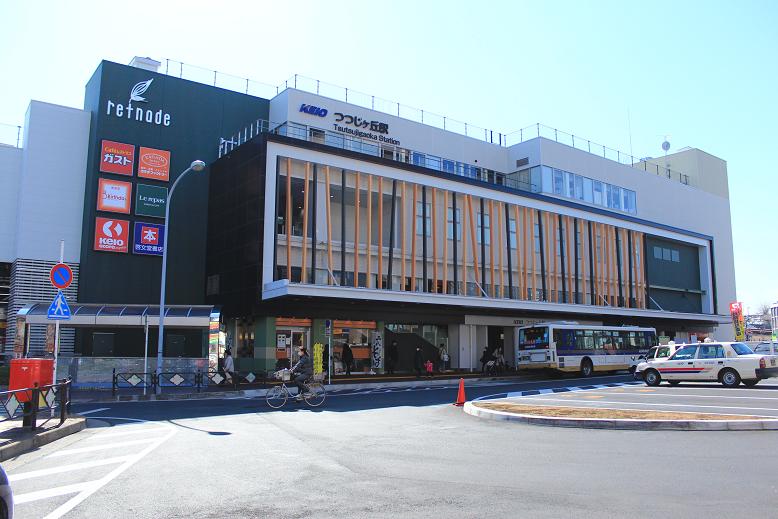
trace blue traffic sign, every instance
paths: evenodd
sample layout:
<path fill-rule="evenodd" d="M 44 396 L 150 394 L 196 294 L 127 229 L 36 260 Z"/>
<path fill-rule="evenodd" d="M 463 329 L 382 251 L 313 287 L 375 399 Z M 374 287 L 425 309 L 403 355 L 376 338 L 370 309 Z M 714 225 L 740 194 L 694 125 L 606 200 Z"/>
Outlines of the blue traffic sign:
<path fill-rule="evenodd" d="M 64 295 L 60 289 L 48 309 L 47 318 L 50 320 L 71 320 L 71 312 Z"/>

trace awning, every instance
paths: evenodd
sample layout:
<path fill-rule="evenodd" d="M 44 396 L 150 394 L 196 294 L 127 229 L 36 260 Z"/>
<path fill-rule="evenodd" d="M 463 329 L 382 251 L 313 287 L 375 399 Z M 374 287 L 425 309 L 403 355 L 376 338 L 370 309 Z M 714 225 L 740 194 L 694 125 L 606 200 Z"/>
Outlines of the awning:
<path fill-rule="evenodd" d="M 92 304 L 70 303 L 71 319 L 60 321 L 60 326 L 71 327 L 120 327 L 159 326 L 159 306 L 139 305 Z M 200 305 L 165 305 L 165 327 L 208 328 L 212 321 L 219 322 L 220 312 L 220 307 Z M 23 319 L 29 324 L 51 324 L 55 322 L 47 318 L 49 303 L 32 303 L 24 306 L 17 313 L 17 317 Z"/>

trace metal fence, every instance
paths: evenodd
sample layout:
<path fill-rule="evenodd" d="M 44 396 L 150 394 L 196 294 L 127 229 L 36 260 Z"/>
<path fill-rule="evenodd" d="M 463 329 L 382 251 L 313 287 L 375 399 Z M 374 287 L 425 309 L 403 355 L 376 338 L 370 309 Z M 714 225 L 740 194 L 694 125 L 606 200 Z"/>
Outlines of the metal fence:
<path fill-rule="evenodd" d="M 144 389 L 156 393 L 158 388 L 161 392 L 164 388 L 192 388 L 198 393 L 210 387 L 219 387 L 229 390 L 237 390 L 242 387 L 251 386 L 257 388 L 268 387 L 268 372 L 259 370 L 249 371 L 238 371 L 228 374 L 220 370 L 163 372 L 158 375 L 154 372 L 118 372 L 114 368 L 112 378 L 112 395 L 116 396 L 121 389 Z"/>
<path fill-rule="evenodd" d="M 0 392 L 0 422 L 22 418 L 22 426 L 30 427 L 33 431 L 53 419 L 59 418 L 59 424 L 63 423 L 68 417 L 70 405 L 71 385 L 70 378 L 62 380 L 56 384 L 42 386 L 34 385 L 34 387 Z M 38 423 L 40 418 L 45 415 L 44 410 L 51 411 L 41 424 Z"/>

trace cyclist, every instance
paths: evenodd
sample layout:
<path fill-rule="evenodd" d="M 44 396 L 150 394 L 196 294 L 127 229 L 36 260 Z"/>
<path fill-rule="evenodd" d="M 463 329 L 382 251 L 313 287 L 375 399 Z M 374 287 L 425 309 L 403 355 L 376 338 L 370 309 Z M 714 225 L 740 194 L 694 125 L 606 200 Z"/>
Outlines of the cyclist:
<path fill-rule="evenodd" d="M 308 387 L 304 384 L 313 376 L 313 369 L 312 362 L 305 347 L 306 346 L 300 346 L 298 351 L 299 355 L 299 360 L 291 369 L 292 374 L 296 374 L 294 378 L 294 382 L 298 388 L 298 393 L 296 397 L 297 401 L 303 401 L 303 393 L 308 391 Z"/>

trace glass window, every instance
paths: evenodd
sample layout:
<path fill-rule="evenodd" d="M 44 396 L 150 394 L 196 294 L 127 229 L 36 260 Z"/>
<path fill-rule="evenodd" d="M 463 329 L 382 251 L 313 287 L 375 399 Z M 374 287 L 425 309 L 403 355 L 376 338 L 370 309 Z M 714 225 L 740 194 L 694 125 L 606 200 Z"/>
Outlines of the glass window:
<path fill-rule="evenodd" d="M 732 343 L 732 347 L 734 351 L 735 351 L 737 355 L 745 355 L 752 354 L 753 352 L 750 347 L 749 348 L 746 344 L 740 343 Z"/>
<path fill-rule="evenodd" d="M 582 177 L 583 181 L 583 199 L 585 202 L 592 203 L 593 201 L 593 192 L 592 194 L 593 185 L 592 187 L 593 182 L 590 178 Z"/>
<path fill-rule="evenodd" d="M 575 188 L 574 194 L 575 198 L 580 200 L 584 200 L 584 178 L 579 175 L 575 175 L 575 184 L 574 188 Z"/>
<path fill-rule="evenodd" d="M 694 359 L 696 355 L 697 350 L 698 346 L 686 346 L 679 349 L 671 358 L 673 360 L 687 360 Z"/>
<path fill-rule="evenodd" d="M 657 259 L 662 259 L 662 248 L 657 246 L 654 246 L 653 249 L 654 258 Z"/>
<path fill-rule="evenodd" d="M 541 178 L 542 180 L 541 191 L 547 193 L 553 193 L 553 169 L 547 166 L 541 166 L 542 173 Z"/>
<path fill-rule="evenodd" d="M 670 249 L 664 248 L 662 250 L 662 258 L 663 260 L 670 261 L 671 259 L 671 253 Z"/>
<path fill-rule="evenodd" d="M 621 200 L 621 188 L 617 186 L 613 186 L 609 185 L 610 191 L 610 202 L 609 207 L 616 209 L 622 209 Z"/>
<path fill-rule="evenodd" d="M 517 241 L 516 220 L 513 218 L 509 218 L 509 240 L 510 248 L 515 249 L 517 246 Z"/>
<path fill-rule="evenodd" d="M 569 172 L 565 172 L 566 180 L 567 180 L 566 184 L 567 188 L 565 195 L 569 197 L 574 197 L 575 191 L 575 177 L 578 175 Z"/>
<path fill-rule="evenodd" d="M 483 226 L 483 232 L 485 241 L 485 245 L 490 245 L 490 215 L 486 214 L 478 213 L 478 226 L 476 229 L 477 239 L 477 243 L 481 244 L 481 226 Z"/>
<path fill-rule="evenodd" d="M 677 250 L 671 250 L 671 260 L 674 262 L 680 262 L 679 251 Z"/>
<path fill-rule="evenodd" d="M 564 177 L 564 173 L 562 170 L 554 169 L 553 172 L 553 193 L 559 195 L 565 195 Z"/>
<path fill-rule="evenodd" d="M 448 239 L 453 239 L 454 220 L 453 219 L 453 209 L 448 207 L 447 218 L 447 235 Z M 461 215 L 461 211 L 458 207 L 456 210 L 456 236 L 457 240 L 461 240 L 462 236 L 461 232 L 462 228 Z"/>
<path fill-rule="evenodd" d="M 425 155 L 417 152 L 413 152 L 412 155 L 412 163 L 415 165 L 421 166 L 425 166 Z"/>
<path fill-rule="evenodd" d="M 724 358 L 724 351 L 722 345 L 703 345 L 699 347 L 699 352 L 698 359 L 707 359 Z"/>
<path fill-rule="evenodd" d="M 666 358 L 670 356 L 670 348 L 667 346 L 661 346 L 657 348 L 655 358 Z"/>
<path fill-rule="evenodd" d="M 456 169 L 456 166 L 454 161 L 446 160 L 444 159 L 442 163 L 442 171 L 454 174 Z"/>
<path fill-rule="evenodd" d="M 603 183 L 598 181 L 593 181 L 593 198 L 594 204 L 599 205 L 605 205 L 603 202 Z"/>
<path fill-rule="evenodd" d="M 549 340 L 549 331 L 548 327 L 533 327 L 531 328 L 523 328 L 519 330 L 519 349 L 525 350 L 527 349 L 544 348 L 548 348 Z"/>
<path fill-rule="evenodd" d="M 416 234 L 421 236 L 424 231 L 423 222 L 424 224 L 424 217 L 423 208 L 424 206 L 421 201 L 417 201 L 416 228 Z M 431 202 L 426 202 L 426 236 L 431 236 L 431 232 L 432 228 L 431 223 Z"/>

